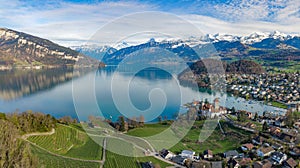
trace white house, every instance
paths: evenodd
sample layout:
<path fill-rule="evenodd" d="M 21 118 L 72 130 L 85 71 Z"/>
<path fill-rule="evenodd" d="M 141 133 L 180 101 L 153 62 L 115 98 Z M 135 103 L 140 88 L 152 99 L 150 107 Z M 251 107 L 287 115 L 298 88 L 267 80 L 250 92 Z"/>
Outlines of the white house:
<path fill-rule="evenodd" d="M 271 156 L 272 160 L 273 160 L 278 164 L 282 164 L 284 160 L 285 161 L 287 159 L 287 155 L 281 152 L 275 152 L 273 153 L 272 154 L 272 158 Z"/>
<path fill-rule="evenodd" d="M 257 151 L 257 155 L 261 157 L 269 156 L 274 152 L 276 151 L 270 146 L 266 147 L 260 147 Z"/>
<path fill-rule="evenodd" d="M 193 151 L 188 150 L 184 150 L 181 152 L 181 156 L 185 158 L 193 159 L 193 158 L 195 154 L 195 152 Z"/>

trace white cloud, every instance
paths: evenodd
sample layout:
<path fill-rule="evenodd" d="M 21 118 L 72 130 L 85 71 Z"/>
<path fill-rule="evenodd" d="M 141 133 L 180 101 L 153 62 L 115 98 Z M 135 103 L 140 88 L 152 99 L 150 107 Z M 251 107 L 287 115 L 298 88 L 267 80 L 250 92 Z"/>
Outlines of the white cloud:
<path fill-rule="evenodd" d="M 202 34 L 207 34 L 226 33 L 236 35 L 246 35 L 250 34 L 254 32 L 272 32 L 276 30 L 286 33 L 299 33 L 300 22 L 292 21 L 290 23 L 272 22 L 260 21 L 252 20 L 248 20 L 236 22 L 230 22 L 210 17 L 197 15 L 187 15 L 183 16 L 183 18 L 189 21 L 197 27 L 204 33 Z"/>
<path fill-rule="evenodd" d="M 104 2 L 89 4 L 78 4 L 54 1 L 50 4 L 42 4 L 45 6 L 36 7 L 27 4 L 27 2 L 15 0 L 9 1 L 0 0 L 1 4 L 0 9 L 0 26 L 14 29 L 52 40 L 53 41 L 66 46 L 84 44 L 84 41 L 89 39 L 98 30 L 112 21 L 124 15 L 138 12 L 160 10 L 160 7 L 147 3 L 141 3 L 133 1 L 125 2 Z M 228 33 L 238 35 L 245 35 L 257 31 L 267 32 L 277 30 L 287 33 L 299 33 L 300 21 L 299 15 L 300 5 L 300 0 L 231 0 L 226 3 L 214 5 L 215 4 L 207 4 L 207 8 L 215 10 L 215 14 L 208 16 L 186 13 L 182 10 L 179 11 L 180 16 L 193 24 L 205 34 L 209 33 L 213 34 L 218 33 Z M 173 27 L 174 31 L 183 29 L 177 19 L 166 21 L 158 17 L 162 21 L 156 25 L 146 24 L 149 20 L 149 18 L 140 19 L 142 24 L 139 24 L 128 20 L 116 29 L 112 30 L 110 36 L 125 35 L 126 31 L 132 32 L 132 26 L 138 31 L 142 30 L 142 26 L 149 25 L 147 26 L 161 27 L 162 32 Z M 140 35 L 138 37 L 144 41 L 149 37 Z M 176 12 L 176 8 L 171 11 Z M 196 10 L 202 10 L 201 8 Z"/>
<path fill-rule="evenodd" d="M 52 40 L 64 45 L 71 45 L 72 42 L 87 40 L 102 26 L 111 21 L 121 16 L 132 13 L 137 12 L 150 10 L 154 10 L 155 6 L 133 2 L 103 2 L 95 4 L 82 4 L 62 3 L 58 4 L 56 8 L 40 8 L 33 8 L 29 6 L 22 6 L 22 3 L 18 1 L 14 1 L 6 6 L 0 6 L 0 14 L 3 13 L 0 17 L 0 21 L 3 20 L 2 25 L 0 23 L 0 26 L 14 29 Z"/>

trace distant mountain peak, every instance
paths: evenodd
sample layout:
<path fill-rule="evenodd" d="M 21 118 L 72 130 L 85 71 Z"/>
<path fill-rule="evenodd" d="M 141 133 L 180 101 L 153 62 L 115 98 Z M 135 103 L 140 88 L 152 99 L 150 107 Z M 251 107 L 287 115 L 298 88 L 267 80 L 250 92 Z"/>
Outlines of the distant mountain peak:
<path fill-rule="evenodd" d="M 21 32 L 5 28 L 0 28 L 0 61 L 0 66 L 12 67 L 15 66 L 58 66 L 73 65 L 80 60 L 83 61 L 83 60 L 92 61 L 92 60 L 88 58 L 69 48 L 64 47 L 54 43 L 46 39 L 41 38 Z"/>
<path fill-rule="evenodd" d="M 121 48 L 125 48 L 131 46 L 130 44 L 125 41 L 121 41 L 123 42 L 119 43 L 115 46 L 112 47 L 118 50 L 123 49 Z"/>

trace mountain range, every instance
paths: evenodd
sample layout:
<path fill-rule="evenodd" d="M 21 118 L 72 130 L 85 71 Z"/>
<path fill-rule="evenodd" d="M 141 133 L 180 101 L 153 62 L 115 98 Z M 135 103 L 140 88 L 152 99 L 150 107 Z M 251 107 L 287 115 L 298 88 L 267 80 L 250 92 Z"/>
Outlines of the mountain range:
<path fill-rule="evenodd" d="M 132 46 L 129 46 L 127 42 L 122 42 L 123 45 L 125 43 L 124 47 L 119 47 L 118 49 L 107 46 L 86 46 L 72 47 L 76 50 L 92 57 L 100 60 L 107 64 L 117 64 L 126 57 L 135 52 L 146 48 L 157 47 L 169 51 L 182 58 L 187 62 L 194 62 L 199 60 L 199 56 L 201 57 L 220 56 L 223 60 L 237 58 L 253 57 L 261 57 L 262 59 L 289 60 L 294 60 L 299 61 L 300 51 L 300 35 L 289 35 L 276 31 L 270 33 L 258 33 L 258 32 L 245 36 L 237 36 L 226 34 L 205 35 L 205 36 L 197 38 L 195 37 L 191 37 L 187 39 L 168 39 L 157 41 L 152 38 L 148 42 Z"/>
<path fill-rule="evenodd" d="M 99 62 L 78 52 L 69 48 L 61 46 L 50 41 L 46 39 L 41 38 L 24 33 L 9 29 L 4 28 L 0 28 L 0 66 L 3 68 L 7 67 L 42 66 L 55 66 L 53 67 L 62 66 L 66 66 L 73 65 L 76 63 L 84 63 L 87 65 L 97 64 Z"/>
<path fill-rule="evenodd" d="M 130 45 L 124 41 L 116 45 L 116 48 L 108 46 L 87 45 L 67 48 L 54 43 L 48 40 L 13 30 L 4 28 L 0 28 L 0 68 L 6 67 L 31 66 L 66 66 L 78 64 L 91 65 L 99 64 L 99 59 L 106 64 L 116 65 L 120 63 L 124 58 L 142 51 L 147 52 L 152 52 L 151 48 L 157 48 L 163 50 L 155 50 L 155 55 L 162 55 L 156 60 L 151 59 L 151 63 L 157 62 L 166 64 L 170 63 L 174 63 L 174 59 L 164 58 L 165 53 L 171 53 L 185 62 L 192 63 L 197 61 L 201 58 L 206 58 L 214 56 L 220 56 L 222 60 L 233 60 L 254 57 L 264 61 L 300 61 L 300 35 L 288 35 L 277 31 L 270 33 L 254 33 L 247 36 L 237 36 L 226 34 L 206 35 L 202 37 L 191 37 L 187 39 L 166 39 L 158 41 L 153 38 L 146 42 L 136 45 Z"/>

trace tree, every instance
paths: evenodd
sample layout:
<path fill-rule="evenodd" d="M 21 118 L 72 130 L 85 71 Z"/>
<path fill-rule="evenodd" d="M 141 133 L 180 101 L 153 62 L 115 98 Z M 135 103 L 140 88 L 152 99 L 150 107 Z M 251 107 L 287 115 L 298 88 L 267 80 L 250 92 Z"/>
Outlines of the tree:
<path fill-rule="evenodd" d="M 0 119 L 2 119 L 6 120 L 6 116 L 5 113 L 0 113 Z"/>
<path fill-rule="evenodd" d="M 231 109 L 232 113 L 236 113 L 235 107 L 232 107 Z"/>
<path fill-rule="evenodd" d="M 204 102 L 205 104 L 209 104 L 209 102 L 207 98 L 206 98 Z"/>
<path fill-rule="evenodd" d="M 158 121 L 161 125 L 162 121 L 162 116 L 159 116 L 158 119 Z"/>
<path fill-rule="evenodd" d="M 268 130 L 268 126 L 267 122 L 264 122 L 262 129 L 263 133 L 264 132 Z"/>
<path fill-rule="evenodd" d="M 285 121 L 287 126 L 290 127 L 292 127 L 296 121 L 300 119 L 300 113 L 298 112 L 294 112 L 288 111 L 286 115 Z"/>
<path fill-rule="evenodd" d="M 37 167 L 38 160 L 31 153 L 30 147 L 28 143 L 19 140 L 18 137 L 20 137 L 20 133 L 16 126 L 11 122 L 4 120 L 0 120 L 0 167 L 8 168 L 11 167 L 33 168 Z"/>
<path fill-rule="evenodd" d="M 258 113 L 256 111 L 254 118 L 255 122 L 258 118 Z"/>
<path fill-rule="evenodd" d="M 119 118 L 119 122 L 120 126 L 119 131 L 123 132 L 126 131 L 125 126 L 125 121 L 123 116 L 120 116 Z"/>
<path fill-rule="evenodd" d="M 266 115 L 266 111 L 263 112 L 263 117 L 267 116 Z"/>
<path fill-rule="evenodd" d="M 237 116 L 237 120 L 241 122 L 243 122 L 247 120 L 247 118 L 246 111 L 241 111 L 239 112 L 238 112 Z"/>
<path fill-rule="evenodd" d="M 61 118 L 60 117 L 59 122 L 62 122 L 60 123 L 68 125 L 72 123 L 73 123 L 73 118 L 72 120 L 71 116 L 65 116 Z"/>

